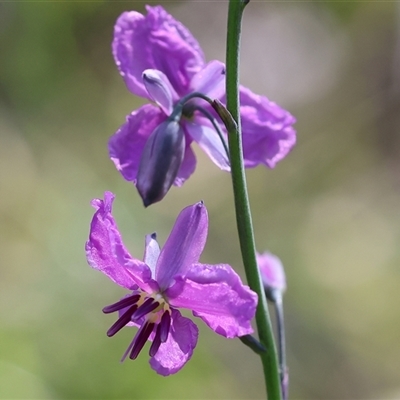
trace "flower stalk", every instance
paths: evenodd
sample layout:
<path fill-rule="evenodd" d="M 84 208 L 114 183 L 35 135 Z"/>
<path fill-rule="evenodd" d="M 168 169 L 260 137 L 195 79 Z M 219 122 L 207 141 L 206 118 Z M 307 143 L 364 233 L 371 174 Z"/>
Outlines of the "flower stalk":
<path fill-rule="evenodd" d="M 240 246 L 248 284 L 258 295 L 259 300 L 256 312 L 256 323 L 260 341 L 267 351 L 259 353 L 262 361 L 268 399 L 273 400 L 281 400 L 281 394 L 278 361 L 271 322 L 263 286 L 259 270 L 257 266 L 252 221 L 244 169 L 241 130 L 239 94 L 239 53 L 242 15 L 248 1 L 229 0 L 226 63 L 226 88 L 227 108 L 238 125 L 235 130 L 233 126 L 227 126 L 232 178 L 236 216 Z"/>
<path fill-rule="evenodd" d="M 275 310 L 277 324 L 278 346 L 280 373 L 282 396 L 282 400 L 287 400 L 288 396 L 288 379 L 289 379 L 287 366 L 286 365 L 286 357 L 285 334 L 284 316 L 282 294 L 280 290 L 275 296 L 274 306 Z"/>

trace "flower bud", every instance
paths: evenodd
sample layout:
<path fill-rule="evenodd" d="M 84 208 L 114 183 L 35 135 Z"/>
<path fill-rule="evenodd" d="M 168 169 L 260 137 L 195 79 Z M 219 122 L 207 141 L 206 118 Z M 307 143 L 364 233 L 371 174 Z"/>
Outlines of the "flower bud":
<path fill-rule="evenodd" d="M 280 298 L 282 294 L 286 289 L 286 280 L 284 271 L 282 263 L 280 259 L 276 256 L 268 252 L 264 252 L 263 254 L 258 254 L 256 255 L 258 267 L 259 267 L 266 295 L 269 300 L 273 302 L 277 301 L 278 296 Z"/>
<path fill-rule="evenodd" d="M 153 131 L 145 145 L 141 158 L 138 171 L 136 185 L 145 207 L 150 205 L 163 199 L 173 183 L 178 173 L 184 157 L 185 147 L 185 135 L 179 123 L 179 118 L 176 116 L 171 116 Z"/>
<path fill-rule="evenodd" d="M 216 100 L 213 100 L 212 106 L 219 116 L 223 122 L 228 132 L 231 132 L 237 130 L 237 125 L 234 119 L 231 114 L 223 104 L 218 99 L 214 99 Z"/>

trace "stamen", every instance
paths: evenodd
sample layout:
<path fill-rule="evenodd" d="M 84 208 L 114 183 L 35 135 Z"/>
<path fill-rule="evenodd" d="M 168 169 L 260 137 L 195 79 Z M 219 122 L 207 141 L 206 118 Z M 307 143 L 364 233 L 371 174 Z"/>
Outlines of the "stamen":
<path fill-rule="evenodd" d="M 171 320 L 170 312 L 169 311 L 165 311 L 162 316 L 161 319 L 160 323 L 157 325 L 157 329 L 151 346 L 149 352 L 150 357 L 153 357 L 157 352 L 159 348 L 162 343 L 166 342 L 169 333 Z"/>
<path fill-rule="evenodd" d="M 155 324 L 153 323 L 145 322 L 141 327 L 137 333 L 134 340 L 134 344 L 130 355 L 130 359 L 135 360 L 144 346 L 150 335 L 153 330 Z"/>
<path fill-rule="evenodd" d="M 107 332 L 107 336 L 109 336 L 110 337 L 114 335 L 120 330 L 128 323 L 131 321 L 131 318 L 133 314 L 137 309 L 138 308 L 137 304 L 135 304 L 129 308 L 109 329 Z"/>
<path fill-rule="evenodd" d="M 160 333 L 160 324 L 158 324 L 156 333 L 150 348 L 149 353 L 150 357 L 153 357 L 157 352 L 161 344 Z"/>
<path fill-rule="evenodd" d="M 119 310 L 132 305 L 136 303 L 140 298 L 140 294 L 136 294 L 123 299 L 122 299 L 115 303 L 110 305 L 103 308 L 103 313 L 111 313 Z"/>
<path fill-rule="evenodd" d="M 160 303 L 156 301 L 155 302 L 153 298 L 148 298 L 137 310 L 132 316 L 132 320 L 137 320 L 143 316 L 151 312 L 157 308 L 158 306 L 159 308 Z"/>
<path fill-rule="evenodd" d="M 135 342 L 135 337 L 131 342 L 126 350 L 123 355 L 122 359 L 119 361 L 122 363 L 130 352 Z"/>
<path fill-rule="evenodd" d="M 157 330 L 157 334 L 159 332 L 161 343 L 163 343 L 167 340 L 170 328 L 171 322 L 171 316 L 169 311 L 165 311 L 162 317 Z"/>

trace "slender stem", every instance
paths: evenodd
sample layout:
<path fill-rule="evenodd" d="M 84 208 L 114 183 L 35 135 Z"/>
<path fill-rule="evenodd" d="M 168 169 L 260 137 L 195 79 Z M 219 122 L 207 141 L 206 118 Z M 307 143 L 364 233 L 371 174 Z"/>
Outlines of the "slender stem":
<path fill-rule="evenodd" d="M 286 364 L 286 354 L 285 337 L 284 316 L 282 296 L 280 292 L 279 295 L 275 296 L 274 304 L 277 322 L 278 348 L 279 359 L 280 373 L 282 396 L 283 400 L 287 400 L 288 384 L 288 374 Z"/>
<path fill-rule="evenodd" d="M 194 110 L 198 111 L 208 118 L 212 124 L 218 135 L 221 141 L 225 151 L 228 158 L 229 160 L 229 149 L 223 134 L 219 125 L 217 121 L 211 113 L 207 110 L 199 106 L 194 106 L 193 109 Z"/>
<path fill-rule="evenodd" d="M 250 335 L 245 335 L 240 337 L 239 336 L 240 341 L 251 349 L 257 354 L 259 354 L 266 351 L 266 350 L 259 341 L 252 336 Z"/>
<path fill-rule="evenodd" d="M 256 314 L 256 322 L 260 341 L 267 351 L 260 353 L 263 366 L 265 381 L 269 400 L 281 400 L 281 395 L 278 364 L 273 332 L 265 295 L 255 256 L 255 244 L 243 162 L 240 116 L 239 107 L 239 82 L 238 78 L 239 66 L 239 55 L 241 20 L 246 2 L 239 0 L 229 0 L 226 64 L 227 68 L 226 77 L 227 108 L 237 123 L 237 129 L 228 129 L 228 135 L 231 163 L 231 168 L 237 225 L 243 261 L 249 286 L 258 294 L 259 299 Z"/>
<path fill-rule="evenodd" d="M 192 105 L 194 106 L 189 109 L 194 111 L 196 110 L 202 113 L 209 119 L 217 133 L 222 143 L 229 160 L 229 150 L 223 134 L 218 123 L 211 113 L 205 109 L 196 105 Z M 179 101 L 175 106 L 174 111 L 172 115 L 181 113 L 186 103 L 194 98 L 199 98 L 204 100 L 214 107 L 214 100 L 200 92 L 192 92 L 185 96 L 181 99 Z"/>
<path fill-rule="evenodd" d="M 175 107 L 178 105 L 183 107 L 184 104 L 194 98 L 200 98 L 204 100 L 210 104 L 211 105 L 213 104 L 213 100 L 211 98 L 204 94 L 200 92 L 192 92 L 180 99 Z"/>

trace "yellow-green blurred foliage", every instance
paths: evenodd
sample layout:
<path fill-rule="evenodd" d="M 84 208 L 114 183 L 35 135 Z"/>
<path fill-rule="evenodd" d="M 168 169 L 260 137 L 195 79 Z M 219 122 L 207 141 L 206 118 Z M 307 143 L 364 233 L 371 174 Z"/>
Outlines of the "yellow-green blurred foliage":
<path fill-rule="evenodd" d="M 256 399 L 265 396 L 260 361 L 237 340 L 227 340 L 214 334 L 199 321 L 201 335 L 192 360 L 177 375 L 162 379 L 150 369 L 145 350 L 135 362 L 118 363 L 135 331 L 127 328 L 111 339 L 104 334 L 116 317 L 103 315 L 100 309 L 126 293 L 86 265 L 84 245 L 93 211 L 88 203 L 108 189 L 116 193 L 115 214 L 127 246 L 136 257 L 142 256 L 145 234 L 157 230 L 161 243 L 165 240 L 180 209 L 203 198 L 210 212 L 210 232 L 203 262 L 215 263 L 228 262 L 244 276 L 238 247 L 229 175 L 218 170 L 197 148 L 198 167 L 192 178 L 181 188 L 173 188 L 164 201 L 144 210 L 134 187 L 123 180 L 107 157 L 107 139 L 123 123 L 125 115 L 143 102 L 128 92 L 114 65 L 110 50 L 114 22 L 122 10 L 144 8 L 140 2 L 0 2 L 0 399 Z M 249 2 L 243 25 L 242 82 L 286 107 L 298 118 L 298 146 L 274 171 L 260 167 L 247 172 L 258 250 L 271 250 L 282 258 L 287 273 L 288 285 L 285 304 L 292 399 L 379 399 L 400 397 L 400 245 L 400 109 L 400 9 L 395 3 Z M 190 1 L 177 3 L 165 2 L 164 7 L 191 29 L 205 50 L 207 59 L 224 59 L 227 2 Z"/>

